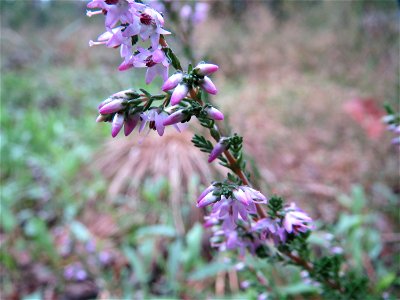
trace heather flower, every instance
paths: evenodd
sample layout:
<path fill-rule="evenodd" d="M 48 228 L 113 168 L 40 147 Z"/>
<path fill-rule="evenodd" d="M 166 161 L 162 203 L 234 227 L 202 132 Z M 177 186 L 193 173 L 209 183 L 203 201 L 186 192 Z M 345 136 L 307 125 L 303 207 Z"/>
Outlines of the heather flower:
<path fill-rule="evenodd" d="M 228 144 L 226 140 L 222 138 L 214 147 L 212 150 L 208 159 L 209 164 L 210 163 L 216 159 L 219 156 L 228 148 Z"/>
<path fill-rule="evenodd" d="M 130 36 L 125 36 L 123 31 L 124 27 L 120 26 L 105 32 L 98 37 L 96 42 L 90 40 L 89 45 L 90 47 L 98 45 L 104 45 L 109 48 L 117 48 L 121 46 L 120 53 L 121 57 L 125 58 L 129 57 L 132 53 L 132 42 Z"/>
<path fill-rule="evenodd" d="M 247 198 L 256 203 L 262 203 L 266 204 L 267 202 L 267 198 L 259 191 L 252 188 L 248 186 L 240 186 L 239 188 L 245 192 Z"/>
<path fill-rule="evenodd" d="M 99 113 L 104 115 L 105 114 L 109 114 L 114 113 L 120 111 L 123 107 L 123 100 L 121 99 L 111 99 L 111 101 L 103 105 L 99 108 Z"/>
<path fill-rule="evenodd" d="M 215 72 L 219 69 L 218 65 L 205 63 L 199 63 L 193 70 L 193 72 L 197 75 L 203 76 L 207 76 Z"/>
<path fill-rule="evenodd" d="M 206 107 L 205 110 L 209 117 L 214 120 L 223 120 L 224 118 L 224 116 L 222 112 L 217 109 L 213 107 Z"/>
<path fill-rule="evenodd" d="M 124 125 L 124 132 L 125 136 L 128 136 L 134 129 L 140 120 L 140 114 L 136 113 L 138 114 L 130 115 L 128 115 L 125 120 Z"/>
<path fill-rule="evenodd" d="M 308 215 L 295 205 L 295 203 L 291 203 L 291 205 L 285 209 L 286 214 L 283 220 L 283 225 L 285 229 L 288 233 L 292 233 L 297 234 L 300 232 L 306 232 L 309 230 L 313 229 L 313 221 Z"/>
<path fill-rule="evenodd" d="M 164 126 L 176 124 L 181 122 L 187 119 L 188 117 L 184 110 L 178 110 L 173 113 L 166 118 L 163 123 Z"/>
<path fill-rule="evenodd" d="M 88 11 L 87 14 L 90 17 L 97 14 L 103 13 L 106 15 L 105 20 L 105 25 L 107 29 L 114 27 L 119 20 L 122 23 L 133 23 L 133 13 L 137 4 L 132 0 L 93 0 L 86 6 L 91 9 L 98 8 L 102 9 L 98 11 Z"/>
<path fill-rule="evenodd" d="M 152 82 L 156 75 L 160 75 L 163 79 L 163 81 L 166 81 L 168 77 L 169 61 L 166 56 L 164 52 L 160 49 L 158 49 L 153 52 L 151 56 L 146 59 L 146 65 L 148 68 L 146 72 L 145 81 L 146 79 L 146 84 L 148 84 Z"/>
<path fill-rule="evenodd" d="M 213 194 L 215 190 L 215 187 L 212 185 L 210 185 L 207 189 L 203 191 L 197 200 L 197 207 L 204 207 L 209 205 L 217 201 L 220 198 Z"/>
<path fill-rule="evenodd" d="M 259 220 L 254 224 L 252 224 L 252 230 L 256 232 L 259 232 L 261 240 L 272 239 L 276 245 L 286 240 L 286 233 L 284 228 L 279 224 L 277 219 L 265 218 Z"/>
<path fill-rule="evenodd" d="M 121 129 L 124 123 L 124 118 L 123 114 L 117 113 L 115 115 L 113 119 L 112 126 L 112 133 L 111 131 L 112 137 L 113 137 L 117 136 Z"/>
<path fill-rule="evenodd" d="M 184 99 L 189 91 L 189 87 L 184 83 L 180 83 L 175 89 L 171 97 L 171 104 L 174 105 L 178 104 L 183 99 Z"/>
<path fill-rule="evenodd" d="M 143 40 L 150 39 L 152 48 L 154 49 L 158 48 L 160 36 L 162 33 L 163 35 L 170 34 L 170 32 L 162 28 L 164 24 L 164 20 L 160 13 L 150 7 L 146 7 L 141 13 L 139 17 L 141 25 L 140 36 Z"/>
<path fill-rule="evenodd" d="M 213 95 L 217 94 L 217 89 L 214 84 L 209 77 L 205 76 L 200 83 L 200 87 L 208 93 Z"/>
<path fill-rule="evenodd" d="M 177 87 L 180 82 L 181 82 L 183 78 L 183 74 L 181 71 L 170 76 L 164 83 L 162 87 L 163 92 L 164 91 L 168 91 Z"/>
<path fill-rule="evenodd" d="M 159 112 L 161 111 L 159 109 L 155 108 L 148 111 L 141 113 L 140 117 L 141 117 L 142 121 L 141 125 L 139 129 L 139 132 L 143 132 L 142 131 L 148 122 L 149 124 L 149 130 L 152 129 L 157 131 L 160 136 L 164 135 L 165 127 L 164 122 L 168 117 L 169 115 L 164 111 Z M 179 132 L 181 132 L 181 128 L 176 124 L 173 124 L 174 128 Z"/>
<path fill-rule="evenodd" d="M 236 226 L 238 220 L 249 221 L 248 214 L 255 214 L 257 210 L 253 202 L 246 204 L 236 199 L 232 198 L 226 198 L 225 196 L 221 196 L 221 200 L 213 205 L 212 213 L 218 214 L 219 219 L 222 220 L 222 226 L 224 230 L 228 229 L 233 230 Z"/>

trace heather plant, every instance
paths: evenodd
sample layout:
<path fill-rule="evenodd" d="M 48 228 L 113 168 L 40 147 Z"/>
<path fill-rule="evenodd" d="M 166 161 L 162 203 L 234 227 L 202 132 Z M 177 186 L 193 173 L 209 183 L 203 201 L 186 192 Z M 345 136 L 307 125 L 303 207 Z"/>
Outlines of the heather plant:
<path fill-rule="evenodd" d="M 244 273 L 247 279 L 242 282 L 241 288 L 250 290 L 253 295 L 259 299 L 264 299 L 278 297 L 279 293 L 267 280 L 254 270 L 254 266 L 244 259 L 248 253 L 258 260 L 278 265 L 293 265 L 301 269 L 304 281 L 312 285 L 327 299 L 375 299 L 366 276 L 357 270 L 349 268 L 348 264 L 344 264 L 346 258 L 341 248 L 333 245 L 326 251 L 316 251 L 310 244 L 309 237 L 318 224 L 303 210 L 295 203 L 286 203 L 282 197 L 277 195 L 268 195 L 254 188 L 251 183 L 252 177 L 246 162 L 246 156 L 243 149 L 243 137 L 237 133 L 229 134 L 220 124 L 224 119 L 224 115 L 211 100 L 211 95 L 216 95 L 218 90 L 210 77 L 220 68 L 212 62 L 200 62 L 192 61 L 185 67 L 166 40 L 171 34 L 165 23 L 164 16 L 156 9 L 139 1 L 129 0 L 93 0 L 88 5 L 88 16 L 105 15 L 105 32 L 99 35 L 96 41 L 89 41 L 90 46 L 104 45 L 109 48 L 119 48 L 121 57 L 120 71 L 138 68 L 146 69 L 145 80 L 148 85 L 157 77 L 161 77 L 163 83 L 161 87 L 162 93 L 154 94 L 143 88 L 132 88 L 114 93 L 99 104 L 97 122 L 111 123 L 111 136 L 116 137 L 123 129 L 124 136 L 130 136 L 136 130 L 139 135 L 148 135 L 153 129 L 161 138 L 167 127 L 172 127 L 179 132 L 196 119 L 205 130 L 197 133 L 192 137 L 193 146 L 199 150 L 208 154 L 208 163 L 218 162 L 227 169 L 226 178 L 221 181 L 214 181 L 197 197 L 197 207 L 206 211 L 204 226 L 213 233 L 209 243 L 220 252 L 229 251 L 238 263 L 237 270 Z M 84 276 L 80 266 L 73 265 L 65 270 L 67 276 Z M 185 18 L 196 18 L 195 14 L 184 14 Z M 163 5 L 172 5 L 168 1 Z M 130 253 L 128 247 L 125 252 Z"/>

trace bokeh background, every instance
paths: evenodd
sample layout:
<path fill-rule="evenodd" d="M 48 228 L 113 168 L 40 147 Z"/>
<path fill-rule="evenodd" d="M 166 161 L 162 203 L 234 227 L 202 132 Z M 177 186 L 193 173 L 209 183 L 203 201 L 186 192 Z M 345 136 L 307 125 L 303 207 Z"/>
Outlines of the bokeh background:
<path fill-rule="evenodd" d="M 192 127 L 180 135 L 172 130 L 161 138 L 152 131 L 147 137 L 136 134 L 111 140 L 109 124 L 95 124 L 97 104 L 115 92 L 131 87 L 145 87 L 142 70 L 117 72 L 120 59 L 118 51 L 101 47 L 88 48 L 88 40 L 96 38 L 103 30 L 103 17 L 85 17 L 85 1 L 18 1 L 2 0 L 1 5 L 1 183 L 0 271 L 2 299 L 93 299 L 163 298 L 202 299 L 208 298 L 247 299 L 256 296 L 244 288 L 245 272 L 238 272 L 234 254 L 218 254 L 208 246 L 209 233 L 201 225 L 203 212 L 195 207 L 196 195 L 212 180 L 221 178 L 225 171 L 206 162 L 206 155 L 191 146 Z M 385 101 L 399 110 L 399 8 L 396 1 L 209 1 L 207 9 L 188 37 L 185 26 L 166 17 L 166 28 L 177 33 L 178 42 L 171 42 L 184 61 L 205 59 L 221 66 L 214 79 L 219 91 L 213 102 L 227 115 L 226 128 L 243 136 L 254 184 L 265 193 L 283 195 L 287 202 L 295 201 L 317 220 L 318 229 L 311 239 L 314 246 L 324 249 L 343 249 L 348 265 L 369 276 L 373 293 L 387 297 L 399 295 L 399 151 L 389 143 L 392 137 L 381 121 Z M 298 270 L 293 267 L 253 261 L 254 272 L 260 272 L 284 299 L 317 299 L 318 286 L 304 283 Z M 161 80 L 146 88 L 154 93 L 160 90 Z"/>

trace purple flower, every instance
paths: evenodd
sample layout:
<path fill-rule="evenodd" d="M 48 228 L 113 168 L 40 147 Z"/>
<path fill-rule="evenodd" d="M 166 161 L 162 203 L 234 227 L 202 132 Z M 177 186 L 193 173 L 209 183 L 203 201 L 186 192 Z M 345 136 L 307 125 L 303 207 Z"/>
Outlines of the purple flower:
<path fill-rule="evenodd" d="M 145 78 L 146 80 L 146 84 L 148 84 L 152 82 L 155 77 L 155 76 L 160 75 L 163 79 L 164 81 L 167 80 L 168 76 L 169 62 L 163 51 L 159 49 L 157 49 L 150 60 L 146 65 L 148 67 Z"/>
<path fill-rule="evenodd" d="M 255 214 L 257 210 L 253 202 L 245 204 L 240 201 L 236 199 L 231 198 L 227 198 L 221 195 L 221 200 L 214 204 L 213 205 L 212 213 L 215 213 L 222 222 L 222 226 L 225 231 L 227 229 L 232 230 L 236 228 L 236 224 L 239 219 L 245 221 L 249 221 L 248 214 Z"/>
<path fill-rule="evenodd" d="M 300 232 L 306 232 L 314 228 L 313 225 L 313 221 L 308 215 L 295 205 L 295 203 L 291 203 L 291 205 L 286 208 L 285 211 L 285 216 L 283 220 L 283 225 L 285 229 L 288 233 L 292 233 L 297 234 Z"/>
<path fill-rule="evenodd" d="M 205 76 L 200 84 L 200 87 L 208 93 L 211 94 L 215 95 L 218 92 L 217 89 L 209 77 Z"/>
<path fill-rule="evenodd" d="M 203 191 L 197 200 L 197 207 L 204 207 L 216 202 L 217 200 L 218 202 L 219 197 L 218 197 L 213 194 L 215 190 L 215 187 L 212 185 L 210 185 L 207 189 Z"/>
<path fill-rule="evenodd" d="M 200 63 L 193 69 L 194 73 L 201 76 L 207 76 L 217 71 L 219 68 L 217 65 L 213 64 L 204 63 Z"/>
<path fill-rule="evenodd" d="M 125 136 L 128 136 L 134 129 L 140 120 L 140 114 L 136 114 L 132 115 L 129 115 L 126 119 L 124 123 L 124 132 Z"/>
<path fill-rule="evenodd" d="M 251 201 L 255 202 L 256 203 L 262 203 L 266 204 L 267 202 L 267 198 L 259 191 L 252 188 L 248 186 L 240 186 L 239 188 L 245 193 L 247 198 Z"/>
<path fill-rule="evenodd" d="M 208 159 L 209 164 L 210 163 L 213 161 L 225 151 L 228 147 L 228 145 L 225 139 L 220 139 L 220 141 L 216 144 L 212 150 Z"/>
<path fill-rule="evenodd" d="M 116 137 L 120 131 L 124 123 L 124 118 L 123 114 L 116 113 L 113 119 L 112 126 L 112 133 L 111 131 L 112 137 Z"/>
<path fill-rule="evenodd" d="M 223 120 L 224 118 L 224 116 L 222 112 L 221 112 L 217 109 L 213 107 L 207 107 L 205 110 L 208 115 L 211 119 L 218 120 Z"/>
<path fill-rule="evenodd" d="M 285 228 L 282 228 L 277 219 L 265 218 L 259 220 L 254 224 L 252 224 L 252 231 L 259 232 L 260 234 L 260 238 L 261 240 L 272 239 L 276 245 L 286 240 L 286 233 L 284 229 Z"/>
<path fill-rule="evenodd" d="M 85 271 L 80 263 L 73 263 L 69 265 L 67 265 L 64 269 L 64 278 L 68 280 L 72 280 L 81 281 L 85 280 L 88 276 L 87 277 L 87 272 Z"/>
<path fill-rule="evenodd" d="M 171 104 L 174 105 L 178 104 L 182 99 L 186 97 L 186 96 L 189 91 L 189 87 L 184 83 L 180 83 L 175 89 L 171 97 Z"/>

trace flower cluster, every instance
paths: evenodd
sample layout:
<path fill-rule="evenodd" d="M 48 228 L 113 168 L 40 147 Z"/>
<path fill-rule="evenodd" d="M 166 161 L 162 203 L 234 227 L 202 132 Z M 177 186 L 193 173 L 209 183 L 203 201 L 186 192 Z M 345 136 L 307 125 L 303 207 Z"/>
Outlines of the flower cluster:
<path fill-rule="evenodd" d="M 164 20 L 161 14 L 154 9 L 141 3 L 138 3 L 132 0 L 92 0 L 88 5 L 89 9 L 99 9 L 95 11 L 86 11 L 89 17 L 99 14 L 105 14 L 105 25 L 106 31 L 97 38 L 97 41 L 90 41 L 89 46 L 100 45 L 104 45 L 109 48 L 120 48 L 120 53 L 123 61 L 119 67 L 120 71 L 136 67 L 140 68 L 147 67 L 146 78 L 146 83 L 150 83 L 156 75 L 160 75 L 165 81 L 168 77 L 168 70 L 170 63 L 160 43 L 160 39 L 161 35 L 166 35 L 171 33 L 164 29 Z M 146 48 L 138 46 L 134 47 L 140 39 L 142 41 L 150 40 L 150 47 Z"/>
<path fill-rule="evenodd" d="M 209 215 L 205 217 L 204 227 L 212 227 L 214 233 L 211 242 L 214 247 L 218 247 L 219 250 L 234 249 L 238 248 L 242 254 L 245 249 L 249 249 L 252 254 L 256 253 L 258 249 L 263 248 L 267 240 L 271 240 L 277 245 L 286 241 L 288 235 L 295 235 L 306 232 L 313 229 L 313 221 L 308 215 L 293 203 L 289 206 L 283 207 L 281 211 L 274 214 L 280 216 L 275 218 L 269 217 L 257 219 L 257 210 L 256 205 L 269 203 L 267 198 L 260 192 L 248 186 L 238 185 L 230 183 L 222 183 L 216 182 L 203 191 L 197 200 L 197 206 L 200 207 L 212 206 L 211 211 Z"/>
<path fill-rule="evenodd" d="M 146 68 L 146 83 L 149 84 L 158 74 L 165 80 L 162 89 L 166 94 L 153 97 L 145 91 L 141 94 L 132 90 L 123 91 L 113 95 L 101 103 L 98 108 L 99 112 L 97 122 L 112 122 L 112 128 L 111 133 L 114 138 L 124 127 L 124 132 L 127 137 L 138 125 L 140 133 L 146 128 L 156 130 L 161 137 L 164 133 L 165 126 L 172 125 L 180 132 L 182 128 L 181 124 L 190 120 L 192 116 L 214 120 L 223 120 L 223 114 L 215 108 L 208 104 L 196 103 L 188 101 L 187 106 L 181 103 L 189 93 L 197 93 L 199 89 L 211 94 L 217 94 L 217 88 L 208 76 L 218 70 L 218 66 L 214 64 L 201 63 L 185 72 L 181 68 L 178 60 L 166 43 L 162 36 L 170 33 L 163 28 L 164 20 L 161 14 L 154 9 L 141 3 L 130 0 L 93 0 L 88 4 L 88 8 L 100 10 L 87 12 L 88 16 L 102 14 L 106 15 L 105 22 L 106 32 L 100 35 L 96 42 L 90 41 L 90 45 L 105 45 L 110 48 L 120 48 L 121 55 L 124 60 L 118 69 L 122 71 L 133 67 Z M 168 70 L 171 63 L 179 71 L 168 78 Z M 139 40 L 150 41 L 150 46 L 146 48 L 136 45 Z M 162 105 L 152 106 L 154 101 L 163 101 Z M 172 94 L 168 91 L 173 90 Z"/>

